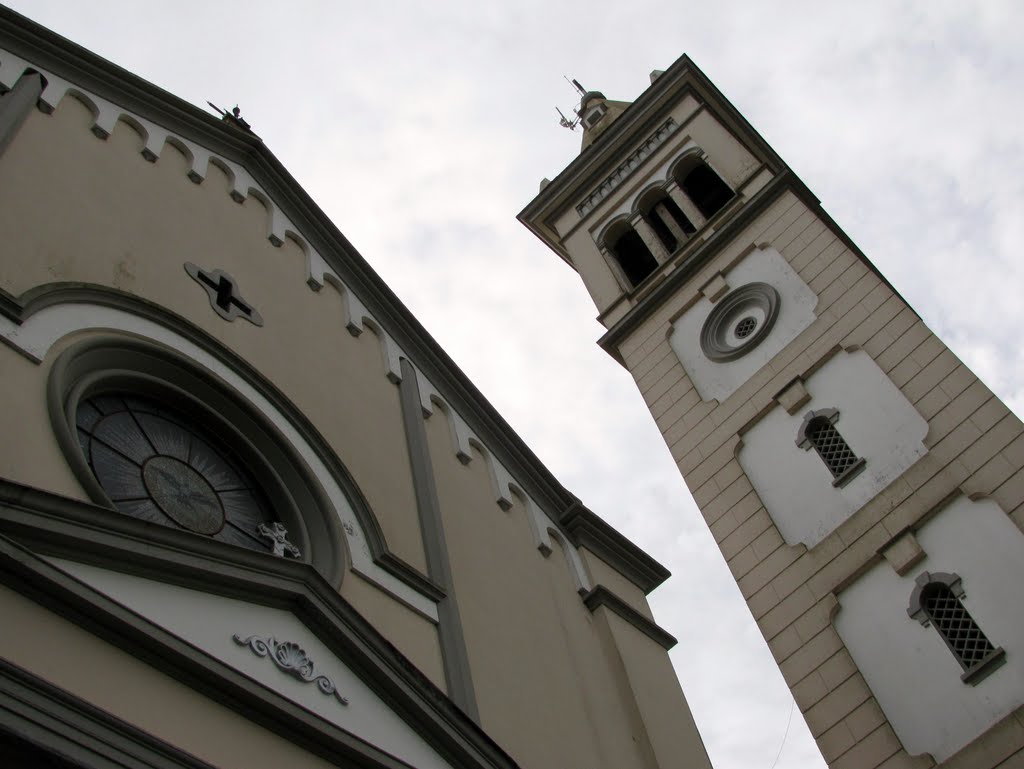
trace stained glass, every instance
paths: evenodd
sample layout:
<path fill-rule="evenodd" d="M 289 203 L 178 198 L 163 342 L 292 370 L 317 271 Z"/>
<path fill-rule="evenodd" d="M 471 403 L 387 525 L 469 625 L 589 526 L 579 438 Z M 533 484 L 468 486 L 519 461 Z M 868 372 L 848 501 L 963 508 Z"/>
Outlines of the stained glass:
<path fill-rule="evenodd" d="M 217 438 L 218 426 L 202 427 L 186 416 L 153 400 L 126 394 L 106 394 L 81 401 L 77 408 L 78 437 L 86 459 L 105 492 L 120 512 L 137 518 L 206 535 L 231 544 L 262 551 L 270 550 L 269 543 L 258 536 L 258 526 L 271 520 L 262 491 L 249 474 L 233 459 L 233 455 Z"/>

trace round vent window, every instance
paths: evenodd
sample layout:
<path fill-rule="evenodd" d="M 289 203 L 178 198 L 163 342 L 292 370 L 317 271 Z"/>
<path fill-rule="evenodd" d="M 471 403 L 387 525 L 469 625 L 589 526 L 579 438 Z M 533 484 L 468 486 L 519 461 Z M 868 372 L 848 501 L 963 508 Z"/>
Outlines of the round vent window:
<path fill-rule="evenodd" d="M 727 362 L 741 357 L 758 345 L 770 331 L 777 317 L 780 304 L 778 292 L 770 285 L 763 283 L 751 283 L 738 288 L 719 300 L 703 325 L 700 336 L 701 349 L 710 360 L 717 362 Z"/>

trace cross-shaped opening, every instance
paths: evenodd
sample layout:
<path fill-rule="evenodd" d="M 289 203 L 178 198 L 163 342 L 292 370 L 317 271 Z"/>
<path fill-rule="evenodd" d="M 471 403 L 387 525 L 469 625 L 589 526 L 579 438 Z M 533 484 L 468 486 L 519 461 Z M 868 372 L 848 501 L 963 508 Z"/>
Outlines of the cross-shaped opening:
<path fill-rule="evenodd" d="M 216 290 L 216 304 L 222 309 L 226 311 L 230 311 L 232 304 L 247 316 L 251 315 L 252 309 L 234 293 L 235 286 L 232 281 L 221 275 L 216 283 L 207 273 L 200 271 L 199 278 L 203 283 Z"/>

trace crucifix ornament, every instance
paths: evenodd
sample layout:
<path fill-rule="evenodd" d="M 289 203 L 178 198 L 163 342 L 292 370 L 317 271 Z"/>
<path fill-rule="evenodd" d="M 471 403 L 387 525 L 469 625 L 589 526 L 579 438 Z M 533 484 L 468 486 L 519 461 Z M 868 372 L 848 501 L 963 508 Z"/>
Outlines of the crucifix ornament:
<path fill-rule="evenodd" d="M 287 540 L 287 529 L 279 522 L 274 522 L 269 526 L 262 522 L 257 529 L 260 537 L 270 540 L 273 548 L 273 555 L 283 558 L 286 553 L 295 558 L 299 558 L 301 554 L 298 548 Z"/>
<path fill-rule="evenodd" d="M 212 307 L 223 319 L 233 321 L 239 316 L 258 326 L 263 326 L 263 319 L 258 311 L 241 297 L 236 280 L 222 269 L 207 271 L 190 262 L 186 262 L 184 268 L 189 275 L 206 290 Z"/>

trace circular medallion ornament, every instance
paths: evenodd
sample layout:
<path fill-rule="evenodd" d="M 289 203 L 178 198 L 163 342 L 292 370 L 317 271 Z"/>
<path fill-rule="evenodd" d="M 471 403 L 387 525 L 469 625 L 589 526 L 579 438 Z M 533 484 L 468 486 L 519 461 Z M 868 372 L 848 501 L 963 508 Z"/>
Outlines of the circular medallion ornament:
<path fill-rule="evenodd" d="M 165 514 L 182 527 L 199 534 L 214 535 L 223 528 L 225 520 L 224 512 L 215 491 L 202 475 L 183 462 L 172 457 L 156 456 L 145 462 L 142 471 L 143 482 L 152 500 Z"/>
<path fill-rule="evenodd" d="M 701 329 L 700 340 L 701 349 L 710 360 L 717 362 L 728 362 L 741 357 L 758 345 L 770 331 L 778 315 L 780 304 L 778 292 L 771 286 L 765 283 L 750 283 L 736 289 L 717 302 Z"/>

